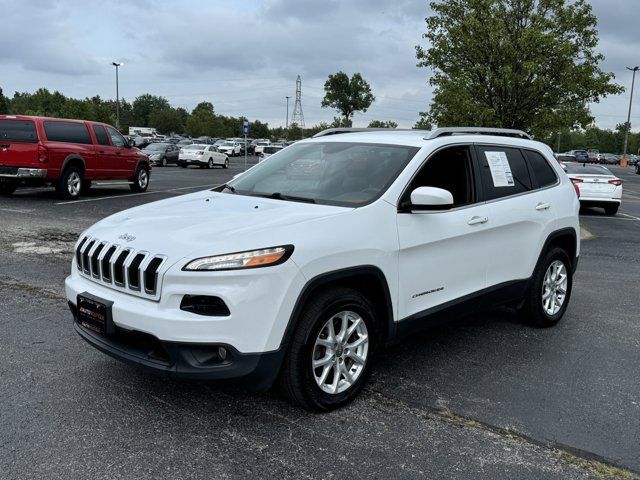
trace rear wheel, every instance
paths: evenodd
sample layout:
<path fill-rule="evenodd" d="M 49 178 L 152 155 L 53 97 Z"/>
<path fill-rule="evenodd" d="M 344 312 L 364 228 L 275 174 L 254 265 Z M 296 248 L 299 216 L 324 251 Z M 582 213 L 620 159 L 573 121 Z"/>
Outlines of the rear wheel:
<path fill-rule="evenodd" d="M 84 178 L 81 169 L 75 166 L 70 166 L 65 169 L 56 186 L 56 192 L 61 198 L 70 200 L 77 199 L 80 195 L 84 188 Z"/>
<path fill-rule="evenodd" d="M 7 196 L 8 196 L 12 195 L 15 191 L 17 187 L 17 183 L 13 181 L 0 181 L 0 195 Z"/>
<path fill-rule="evenodd" d="M 301 314 L 282 368 L 279 381 L 283 391 L 290 400 L 309 410 L 326 411 L 343 406 L 355 398 L 366 383 L 369 376 L 375 338 L 375 311 L 369 300 L 358 291 L 347 288 L 335 288 L 316 295 L 308 304 Z"/>
<path fill-rule="evenodd" d="M 619 205 L 615 204 L 617 205 L 605 206 L 604 208 L 605 214 L 611 216 L 616 215 L 618 211 L 619 207 Z"/>
<path fill-rule="evenodd" d="M 569 302 L 572 286 L 572 270 L 569 258 L 564 250 L 554 247 L 547 252 L 537 266 L 533 276 L 523 304 L 519 311 L 524 320 L 531 325 L 539 327 L 552 327 L 561 319 L 565 312 Z"/>
<path fill-rule="evenodd" d="M 147 165 L 140 165 L 137 169 L 135 174 L 133 183 L 130 185 L 130 189 L 135 192 L 144 192 L 147 190 L 149 183 L 149 171 Z"/>

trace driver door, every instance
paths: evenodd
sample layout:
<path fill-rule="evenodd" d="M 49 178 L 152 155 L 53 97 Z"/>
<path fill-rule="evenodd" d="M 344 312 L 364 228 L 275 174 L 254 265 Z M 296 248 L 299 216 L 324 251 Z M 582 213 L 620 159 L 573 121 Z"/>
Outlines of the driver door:
<path fill-rule="evenodd" d="M 409 199 L 411 191 L 422 186 L 440 187 L 453 194 L 454 206 L 448 210 L 401 212 L 397 213 L 397 224 L 399 239 L 399 319 L 418 318 L 439 310 L 443 306 L 453 305 L 465 297 L 486 288 L 486 269 L 491 260 L 487 258 L 488 246 L 492 236 L 487 204 L 478 202 L 479 182 L 471 145 L 460 145 L 443 149 L 433 154 L 418 171 L 404 193 L 401 202 Z"/>

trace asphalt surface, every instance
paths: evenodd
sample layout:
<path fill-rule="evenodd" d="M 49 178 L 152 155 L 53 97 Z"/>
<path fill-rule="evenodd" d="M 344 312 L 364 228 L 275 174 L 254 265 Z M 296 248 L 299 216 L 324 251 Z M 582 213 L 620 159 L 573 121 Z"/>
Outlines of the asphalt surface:
<path fill-rule="evenodd" d="M 152 376 L 107 357 L 83 342 L 74 332 L 62 289 L 77 235 L 97 220 L 122 209 L 218 185 L 243 170 L 243 159 L 234 159 L 229 170 L 155 168 L 147 194 L 132 194 L 126 186 L 97 186 L 81 201 L 63 202 L 47 189 L 20 190 L 11 198 L 0 198 L 0 478 L 237 478 L 260 477 L 309 478 L 509 478 L 513 479 L 624 478 L 640 474 L 640 255 L 637 239 L 640 234 L 640 177 L 618 167 L 611 169 L 625 180 L 623 205 L 616 217 L 607 217 L 598 209 L 584 211 L 581 220 L 592 238 L 584 241 L 570 306 L 563 321 L 555 328 L 542 330 L 522 326 L 510 312 L 497 311 L 428 331 L 385 352 L 378 360 L 371 384 L 351 406 L 326 415 L 310 414 L 288 404 L 275 392 L 254 395 L 237 388 L 171 380 Z"/>

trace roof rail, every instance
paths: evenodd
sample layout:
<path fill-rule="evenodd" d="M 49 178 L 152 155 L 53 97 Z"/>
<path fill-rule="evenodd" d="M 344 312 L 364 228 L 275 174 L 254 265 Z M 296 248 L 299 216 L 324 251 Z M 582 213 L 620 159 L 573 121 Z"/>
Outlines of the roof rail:
<path fill-rule="evenodd" d="M 362 128 L 342 127 L 339 128 L 332 128 L 321 131 L 314 135 L 313 134 L 313 138 L 320 137 L 337 134 L 348 133 L 366 132 L 383 131 L 393 132 L 394 131 L 411 131 L 412 129 L 385 128 Z"/>
<path fill-rule="evenodd" d="M 532 140 L 532 136 L 521 130 L 486 127 L 446 127 L 444 128 L 438 128 L 428 133 L 423 139 L 428 140 L 445 136 L 460 135 L 465 134 L 470 135 L 474 134 L 481 135 L 487 135 L 502 136 L 526 139 Z"/>

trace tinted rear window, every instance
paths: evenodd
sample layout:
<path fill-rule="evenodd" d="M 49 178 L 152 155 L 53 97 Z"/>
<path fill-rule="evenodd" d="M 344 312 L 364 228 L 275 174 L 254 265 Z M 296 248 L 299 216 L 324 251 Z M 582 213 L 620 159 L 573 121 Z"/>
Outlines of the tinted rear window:
<path fill-rule="evenodd" d="M 107 133 L 106 132 L 104 127 L 99 125 L 93 125 L 93 128 L 98 144 L 101 145 L 109 146 L 110 144 Z"/>
<path fill-rule="evenodd" d="M 44 122 L 44 127 L 47 138 L 49 141 L 60 142 L 84 144 L 91 144 L 92 142 L 88 131 L 85 124 L 81 123 L 54 121 L 56 122 Z"/>
<path fill-rule="evenodd" d="M 565 163 L 567 173 L 571 174 L 598 175 L 613 175 L 610 170 L 604 167 L 595 165 L 586 165 L 578 163 L 571 164 Z"/>
<path fill-rule="evenodd" d="M 538 184 L 539 189 L 556 183 L 557 179 L 556 175 L 553 169 L 546 160 L 540 153 L 528 150 L 525 150 L 525 154 L 531 168 L 532 173 Z"/>
<path fill-rule="evenodd" d="M 0 122 L 0 141 L 7 141 L 31 143 L 38 143 L 38 138 L 34 122 L 30 121 L 1 119 Z"/>

